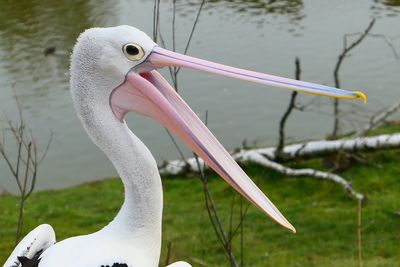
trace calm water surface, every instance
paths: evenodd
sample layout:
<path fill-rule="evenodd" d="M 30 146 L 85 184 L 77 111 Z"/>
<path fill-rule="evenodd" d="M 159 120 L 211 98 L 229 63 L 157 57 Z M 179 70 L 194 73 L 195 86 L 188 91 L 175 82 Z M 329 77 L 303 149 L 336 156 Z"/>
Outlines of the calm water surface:
<path fill-rule="evenodd" d="M 95 0 L 62 1 L 38 0 L 22 1 L 2 0 L 0 6 L 0 107 L 12 116 L 16 115 L 12 95 L 12 86 L 20 97 L 26 117 L 40 144 L 44 146 L 51 130 L 54 132 L 54 140 L 47 157 L 40 170 L 39 189 L 58 188 L 98 179 L 116 174 L 112 165 L 98 148 L 92 143 L 83 130 L 74 111 L 69 91 L 68 76 L 69 56 L 77 36 L 85 29 L 94 26 L 133 25 L 152 35 L 152 1 Z M 342 48 L 342 38 L 344 34 L 362 31 L 374 16 L 377 20 L 373 33 L 386 34 L 395 48 L 400 49 L 400 7 L 400 1 L 396 0 L 341 0 L 331 1 L 291 0 L 271 1 L 211 0 L 206 4 L 198 25 L 189 54 L 223 63 L 293 78 L 293 62 L 296 55 L 302 59 L 303 79 L 325 84 L 333 84 L 332 72 L 336 59 Z M 260 145 L 275 145 L 279 119 L 288 102 L 289 95 L 287 91 L 267 88 L 183 69 L 179 78 L 180 92 L 194 110 L 203 117 L 207 109 L 209 113 L 209 127 L 227 148 L 237 147 L 245 139 L 250 142 L 255 141 Z M 342 69 L 342 83 L 344 88 L 361 89 L 369 95 L 369 101 L 367 107 L 356 103 L 346 104 L 346 111 L 357 110 L 356 114 L 350 114 L 342 127 L 352 129 L 365 121 L 369 114 L 399 99 L 400 62 L 381 38 L 369 38 L 358 47 L 346 61 Z M 332 120 L 329 107 L 330 100 L 319 98 L 312 112 L 298 112 L 289 120 L 288 133 L 290 141 L 322 137 L 331 130 Z M 180 157 L 162 127 L 151 120 L 132 114 L 128 118 L 128 123 L 133 130 L 150 148 L 158 161 Z M 178 0 L 177 11 L 177 51 L 183 50 L 199 1 L 192 0 L 188 1 Z M 161 30 L 170 48 L 171 42 L 172 1 L 162 1 Z M 6 167 L 1 160 L 0 167 L 0 185 L 12 191 L 16 190 Z M 56 47 L 55 54 L 45 57 L 43 52 L 46 47 Z M 301 96 L 299 102 L 308 103 L 313 98 Z M 5 126 L 2 118 L 0 125 Z"/>

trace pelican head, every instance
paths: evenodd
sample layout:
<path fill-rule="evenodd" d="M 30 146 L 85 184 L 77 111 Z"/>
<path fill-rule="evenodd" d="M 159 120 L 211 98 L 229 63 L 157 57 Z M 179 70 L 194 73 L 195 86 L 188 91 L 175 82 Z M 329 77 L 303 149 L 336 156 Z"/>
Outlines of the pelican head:
<path fill-rule="evenodd" d="M 74 69 L 84 70 L 86 74 L 71 78 L 72 85 L 75 102 L 85 100 L 80 106 L 81 112 L 86 113 L 86 107 L 95 101 L 101 103 L 97 108 L 100 113 L 110 113 L 116 122 L 124 124 L 125 114 L 130 111 L 139 113 L 157 120 L 177 136 L 235 189 L 257 207 L 281 225 L 295 233 L 295 229 L 256 185 L 251 180 L 185 102 L 155 69 L 170 66 L 185 67 L 206 72 L 277 87 L 282 87 L 306 93 L 346 99 L 366 98 L 363 93 L 348 91 L 310 83 L 293 80 L 236 68 L 172 52 L 160 47 L 155 43 L 143 32 L 131 26 L 119 26 L 110 28 L 92 28 L 81 34 L 75 47 L 72 58 L 71 73 L 75 73 Z M 93 86 L 73 86 L 86 79 L 86 83 L 93 83 Z M 92 75 L 97 81 L 92 81 L 84 75 Z"/>

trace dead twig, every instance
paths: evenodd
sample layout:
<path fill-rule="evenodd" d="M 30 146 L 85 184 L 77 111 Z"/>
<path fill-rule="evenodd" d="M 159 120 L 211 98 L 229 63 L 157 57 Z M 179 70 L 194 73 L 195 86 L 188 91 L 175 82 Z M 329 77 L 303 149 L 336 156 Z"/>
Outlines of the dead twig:
<path fill-rule="evenodd" d="M 158 38 L 159 22 L 160 12 L 159 8 L 160 4 L 160 0 L 154 0 L 153 15 L 153 39 L 156 43 Z"/>
<path fill-rule="evenodd" d="M 172 249 L 172 243 L 173 242 L 169 241 L 167 247 L 167 253 L 165 261 L 165 266 L 168 266 L 170 264 Z"/>
<path fill-rule="evenodd" d="M 285 128 L 287 120 L 295 107 L 296 99 L 298 92 L 294 90 L 291 94 L 291 98 L 289 104 L 280 121 L 279 130 L 279 139 L 278 144 L 276 150 L 276 156 L 277 160 L 278 160 L 284 156 L 282 152 L 282 150 L 285 144 Z M 296 80 L 300 80 L 301 76 L 300 58 L 296 57 L 295 62 L 295 76 Z"/>
<path fill-rule="evenodd" d="M 335 86 L 337 89 L 341 87 L 340 81 L 340 77 L 339 72 L 341 67 L 344 60 L 348 55 L 350 51 L 357 47 L 365 38 L 368 35 L 375 23 L 375 19 L 372 19 L 368 26 L 360 36 L 353 42 L 349 46 L 347 43 L 347 37 L 350 35 L 345 35 L 343 39 L 343 49 L 341 53 L 338 57 L 334 70 L 334 78 Z M 339 115 L 340 111 L 339 106 L 339 100 L 335 99 L 333 104 L 334 108 L 334 123 L 333 130 L 331 135 L 331 139 L 337 139 L 339 132 L 340 122 Z"/>
<path fill-rule="evenodd" d="M 199 158 L 195 153 L 194 158 L 198 169 L 200 174 L 200 180 L 203 186 L 204 197 L 207 213 L 209 217 L 210 222 L 215 234 L 221 245 L 232 267 L 238 267 L 244 265 L 240 265 L 233 251 L 232 242 L 233 239 L 237 234 L 239 232 L 241 236 L 241 242 L 243 242 L 243 222 L 245 217 L 247 213 L 247 208 L 243 210 L 241 203 L 239 222 L 237 226 L 233 227 L 234 202 L 232 199 L 231 205 L 229 221 L 229 231 L 226 231 L 225 227 L 223 223 L 215 202 L 213 199 L 211 192 L 209 188 L 208 179 L 204 171 L 206 167 L 205 162 Z M 208 112 L 206 112 L 205 120 L 205 124 L 207 125 L 208 117 Z M 242 262 L 243 252 L 242 243 L 241 248 L 241 264 Z"/>
<path fill-rule="evenodd" d="M 253 162 L 268 168 L 276 171 L 287 176 L 294 177 L 299 177 L 308 176 L 313 177 L 319 179 L 328 180 L 342 186 L 350 196 L 358 200 L 364 201 L 366 197 L 362 194 L 357 192 L 353 189 L 351 184 L 347 180 L 340 176 L 336 174 L 330 173 L 308 168 L 304 169 L 295 169 L 284 166 L 281 164 L 270 160 L 262 155 L 258 153 L 248 153 L 239 160 L 247 162 Z"/>
<path fill-rule="evenodd" d="M 359 137 L 360 136 L 366 136 L 370 131 L 378 126 L 386 120 L 387 118 L 400 109 L 400 101 L 397 101 L 390 106 L 380 111 L 372 116 L 371 117 L 368 124 L 363 127 L 359 132 L 357 132 L 355 136 Z"/>
<path fill-rule="evenodd" d="M 201 0 L 203 1 L 200 3 L 198 11 L 190 33 L 189 36 L 188 40 L 186 44 L 186 46 L 184 50 L 184 54 L 186 54 L 189 48 L 191 42 L 197 25 L 200 17 L 201 12 L 203 9 L 204 3 L 205 5 L 205 0 Z M 181 68 L 177 68 L 176 73 L 177 74 L 179 73 L 180 69 Z"/>
<path fill-rule="evenodd" d="M 361 236 L 362 230 L 361 219 L 362 201 L 360 200 L 358 201 L 357 210 L 357 241 L 358 267 L 362 267 L 363 266 L 362 257 L 362 243 Z"/>
<path fill-rule="evenodd" d="M 165 41 L 160 30 L 159 22 L 160 20 L 160 0 L 154 0 L 153 21 L 153 39 L 156 43 L 159 36 L 163 47 L 166 47 Z M 196 27 L 198 23 L 201 12 L 205 3 L 205 0 L 202 0 L 199 6 L 196 17 L 193 24 L 185 47 L 184 54 L 186 54 L 190 46 Z M 173 51 L 176 51 L 176 0 L 173 0 L 172 28 L 172 47 Z M 178 91 L 178 78 L 179 68 L 175 67 L 169 67 L 169 71 L 175 91 L 179 92 Z M 167 128 L 165 128 L 167 133 L 178 152 L 182 160 L 185 161 L 185 158 L 181 149 L 175 140 L 173 136 Z"/>
<path fill-rule="evenodd" d="M 6 112 L 3 112 L 5 120 L 6 120 L 7 128 L 2 130 L 3 135 L 0 141 L 0 153 L 5 161 L 17 185 L 19 193 L 19 205 L 18 220 L 16 232 L 16 245 L 20 238 L 23 227 L 24 219 L 24 208 L 27 200 L 35 188 L 37 179 L 38 168 L 46 156 L 52 141 L 53 133 L 51 133 L 49 140 L 44 150 L 43 154 L 39 157 L 37 144 L 33 132 L 29 129 L 25 123 L 21 106 L 18 98 L 14 92 L 18 117 L 18 121 L 15 122 L 7 116 Z M 6 140 L 5 133 L 6 131 L 10 132 L 15 142 L 16 148 L 15 153 L 12 153 L 6 149 Z M 14 154 L 16 154 L 15 158 L 12 158 Z"/>

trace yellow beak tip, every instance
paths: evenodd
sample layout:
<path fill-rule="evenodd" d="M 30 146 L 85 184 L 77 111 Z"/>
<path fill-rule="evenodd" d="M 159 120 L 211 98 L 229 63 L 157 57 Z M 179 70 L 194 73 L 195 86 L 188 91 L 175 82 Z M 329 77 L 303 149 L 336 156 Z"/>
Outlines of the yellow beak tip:
<path fill-rule="evenodd" d="M 361 98 L 364 104 L 367 102 L 367 97 L 364 93 L 360 91 L 356 91 L 355 93 L 357 98 Z"/>

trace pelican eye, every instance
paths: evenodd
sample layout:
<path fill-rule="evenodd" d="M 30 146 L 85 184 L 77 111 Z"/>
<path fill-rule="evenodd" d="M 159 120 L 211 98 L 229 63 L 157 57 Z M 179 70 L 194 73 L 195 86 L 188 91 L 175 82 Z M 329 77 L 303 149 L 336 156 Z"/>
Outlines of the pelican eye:
<path fill-rule="evenodd" d="M 142 59 L 144 55 L 144 51 L 142 47 L 136 44 L 132 43 L 128 43 L 123 46 L 123 51 L 125 55 L 129 60 L 133 61 L 137 61 Z"/>

